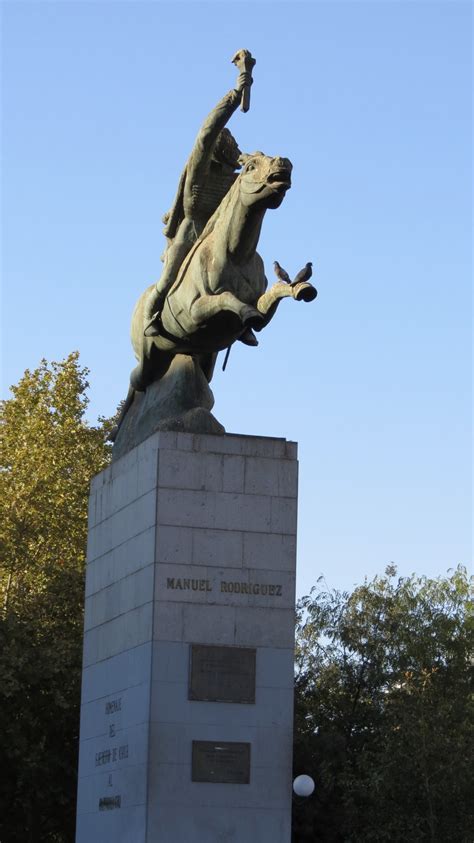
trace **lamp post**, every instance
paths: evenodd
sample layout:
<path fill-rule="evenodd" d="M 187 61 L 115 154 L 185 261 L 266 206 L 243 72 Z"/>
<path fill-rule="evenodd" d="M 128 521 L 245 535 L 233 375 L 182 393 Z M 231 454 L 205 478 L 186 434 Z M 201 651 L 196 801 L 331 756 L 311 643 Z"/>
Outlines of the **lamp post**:
<path fill-rule="evenodd" d="M 312 800 L 308 800 L 315 790 L 315 782 L 309 775 L 301 774 L 296 777 L 293 782 L 293 789 L 294 795 L 292 809 L 292 839 L 297 840 L 307 840 L 312 839 L 312 811 L 311 804 Z"/>
<path fill-rule="evenodd" d="M 308 797 L 314 792 L 315 786 L 314 780 L 309 775 L 303 774 L 298 776 L 294 779 L 293 786 L 293 790 L 296 795 L 300 797 Z"/>

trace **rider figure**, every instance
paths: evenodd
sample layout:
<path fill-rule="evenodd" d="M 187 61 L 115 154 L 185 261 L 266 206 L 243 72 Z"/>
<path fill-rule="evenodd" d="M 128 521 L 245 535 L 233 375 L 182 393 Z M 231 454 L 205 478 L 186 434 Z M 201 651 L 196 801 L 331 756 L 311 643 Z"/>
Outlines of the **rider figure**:
<path fill-rule="evenodd" d="M 145 325 L 145 336 L 153 336 L 161 333 L 160 316 L 167 294 L 175 279 L 182 262 L 202 232 L 206 224 L 234 182 L 241 164 L 241 152 L 232 134 L 224 127 L 241 102 L 243 88 L 252 84 L 251 72 L 241 72 L 238 77 L 236 87 L 228 92 L 206 118 L 197 136 L 190 156 L 181 176 L 176 197 L 171 209 L 163 218 L 165 225 L 164 231 L 168 244 L 163 256 L 164 264 L 163 271 L 152 292 L 146 308 Z M 257 341 L 251 329 L 246 329 L 239 340 L 249 345 L 258 345 Z"/>

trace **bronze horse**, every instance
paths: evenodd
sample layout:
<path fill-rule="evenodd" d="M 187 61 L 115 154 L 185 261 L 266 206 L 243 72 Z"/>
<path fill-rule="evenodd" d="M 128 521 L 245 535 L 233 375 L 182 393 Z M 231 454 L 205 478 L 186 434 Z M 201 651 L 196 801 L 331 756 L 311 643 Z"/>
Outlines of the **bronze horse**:
<path fill-rule="evenodd" d="M 247 326 L 260 331 L 273 317 L 280 299 L 287 296 L 309 300 L 317 293 L 312 285 L 296 288 L 283 283 L 275 284 L 268 293 L 263 261 L 256 250 L 264 216 L 268 208 L 278 208 L 291 184 L 291 164 L 289 159 L 256 153 L 249 157 L 242 171 L 184 260 L 165 302 L 161 318 L 161 331 L 155 336 L 144 336 L 146 304 L 152 286 L 141 296 L 134 310 L 131 332 L 132 342 L 137 359 L 146 358 L 150 382 L 162 376 L 170 364 L 172 357 L 178 353 L 207 358 L 228 347 L 240 337 Z M 210 361 L 206 360 L 205 369 L 209 370 Z"/>
<path fill-rule="evenodd" d="M 131 329 L 132 345 L 140 365 L 131 373 L 131 385 L 119 424 L 133 400 L 134 392 L 162 378 L 176 355 L 188 355 L 197 360 L 209 383 L 212 376 L 217 353 L 231 346 L 249 328 L 259 331 L 267 325 L 274 315 L 281 298 L 290 296 L 298 300 L 311 301 L 317 294 L 312 284 L 291 285 L 281 282 L 274 284 L 268 291 L 263 262 L 256 250 L 266 209 L 279 207 L 291 185 L 292 164 L 287 158 L 267 156 L 258 152 L 248 157 L 241 172 L 183 261 L 176 278 L 166 298 L 157 330 L 146 329 L 148 318 L 147 304 L 154 288 L 150 287 L 142 294 L 134 310 Z M 141 377 L 138 385 L 136 376 L 139 371 Z"/>

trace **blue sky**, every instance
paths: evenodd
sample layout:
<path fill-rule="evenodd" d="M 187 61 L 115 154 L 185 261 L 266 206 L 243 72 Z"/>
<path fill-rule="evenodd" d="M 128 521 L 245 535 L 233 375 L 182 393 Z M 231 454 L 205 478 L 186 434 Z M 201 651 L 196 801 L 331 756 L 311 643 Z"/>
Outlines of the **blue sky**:
<path fill-rule="evenodd" d="M 124 394 L 134 361 L 128 337 L 131 309 L 145 287 L 159 276 L 163 242 L 161 217 L 172 202 L 178 178 L 202 119 L 236 80 L 231 56 L 243 46 L 257 57 L 250 112 L 234 114 L 230 126 L 243 150 L 283 155 L 293 161 L 293 186 L 280 209 L 267 212 L 259 248 L 271 282 L 274 258 L 293 273 L 313 259 L 319 298 L 309 305 L 285 301 L 255 350 L 239 344 L 233 349 L 225 375 L 219 370 L 214 377 L 215 414 L 230 432 L 281 436 L 300 442 L 299 593 L 305 593 L 322 573 L 330 585 L 347 588 L 394 562 L 402 573 L 442 574 L 459 562 L 469 564 L 471 537 L 471 68 L 472 8 L 468 2 L 172 2 L 22 2 L 3 2 L 2 185 L 2 237 L 3 393 L 42 358 L 60 359 L 76 348 L 90 370 L 91 419 L 112 413 Z"/>

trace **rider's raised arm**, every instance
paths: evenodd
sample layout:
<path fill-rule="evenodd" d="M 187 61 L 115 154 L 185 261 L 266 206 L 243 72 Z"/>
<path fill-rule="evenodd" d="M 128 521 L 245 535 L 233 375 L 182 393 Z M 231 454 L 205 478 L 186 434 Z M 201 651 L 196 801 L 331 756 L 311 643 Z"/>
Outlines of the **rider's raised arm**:
<path fill-rule="evenodd" d="M 241 72 L 238 78 L 236 88 L 231 90 L 224 96 L 207 117 L 200 129 L 194 144 L 187 166 L 186 188 L 190 189 L 192 184 L 199 180 L 201 175 L 205 176 L 209 162 L 212 156 L 215 144 L 218 136 L 240 104 L 244 87 L 252 84 L 251 74 L 247 72 Z"/>

